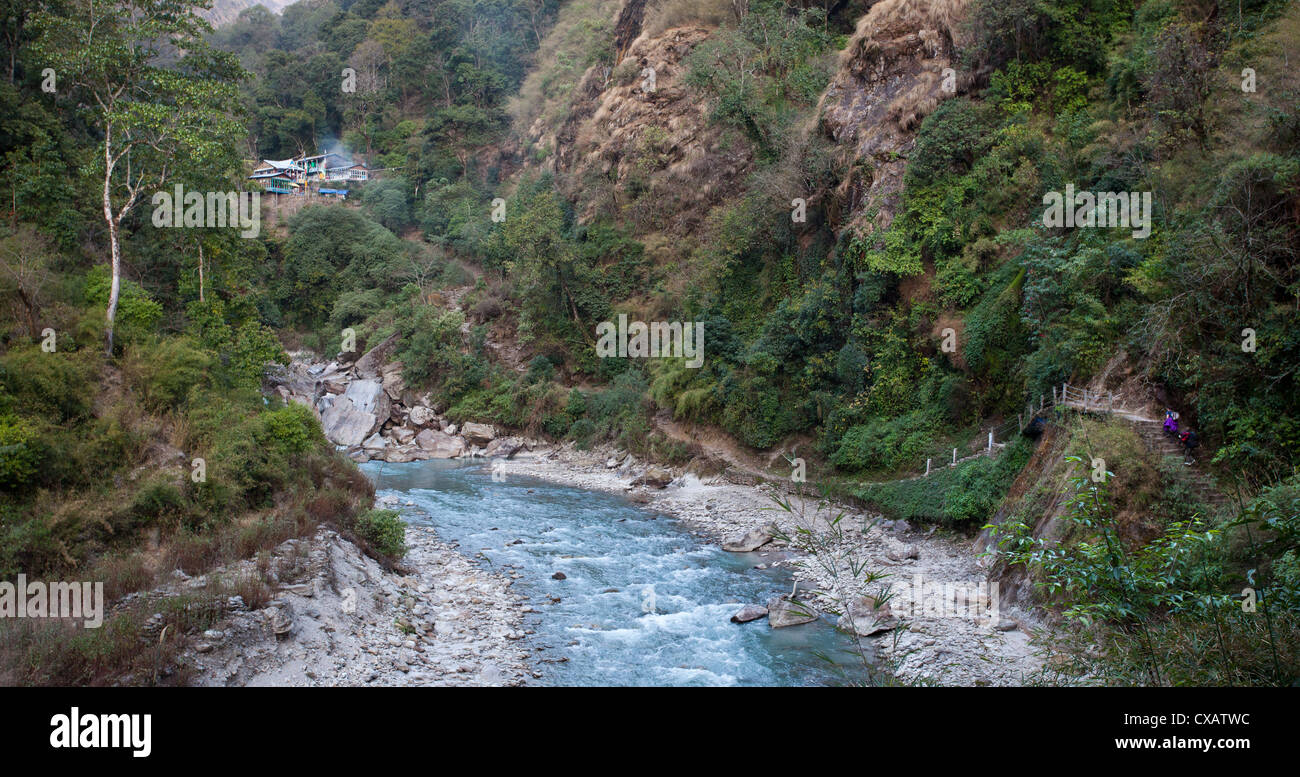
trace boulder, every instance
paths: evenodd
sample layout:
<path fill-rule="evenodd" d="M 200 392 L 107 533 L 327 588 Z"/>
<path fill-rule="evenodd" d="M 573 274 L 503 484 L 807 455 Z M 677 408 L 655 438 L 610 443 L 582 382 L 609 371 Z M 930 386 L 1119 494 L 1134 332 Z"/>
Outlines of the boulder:
<path fill-rule="evenodd" d="M 521 439 L 517 437 L 506 437 L 502 438 L 497 438 L 488 443 L 485 450 L 485 455 L 489 457 L 497 457 L 512 458 L 523 447 L 523 443 Z"/>
<path fill-rule="evenodd" d="M 403 463 L 413 461 L 418 458 L 417 452 L 409 447 L 391 447 L 382 452 L 383 460 L 390 463 Z"/>
<path fill-rule="evenodd" d="M 342 396 L 351 401 L 354 406 L 361 411 L 374 414 L 377 418 L 387 419 L 390 413 L 390 401 L 383 389 L 382 382 L 376 379 L 362 379 L 351 382 Z"/>
<path fill-rule="evenodd" d="M 417 433 L 414 429 L 407 427 L 396 427 L 391 432 L 392 438 L 400 445 L 408 445 L 413 441 Z"/>
<path fill-rule="evenodd" d="M 379 425 L 380 419 L 376 414 L 359 409 L 347 397 L 340 397 L 322 412 L 321 421 L 325 436 L 337 445 L 354 446 L 361 444 Z"/>
<path fill-rule="evenodd" d="M 416 405 L 411 407 L 408 415 L 408 421 L 413 427 L 424 428 L 433 424 L 437 421 L 437 417 L 430 407 L 422 405 Z"/>
<path fill-rule="evenodd" d="M 902 561 L 908 559 L 919 559 L 919 549 L 914 545 L 898 545 L 886 552 L 888 559 L 895 561 Z"/>
<path fill-rule="evenodd" d="M 479 446 L 483 446 L 492 441 L 496 436 L 496 431 L 493 426 L 485 424 L 471 423 L 464 424 L 462 434 L 469 443 Z"/>
<path fill-rule="evenodd" d="M 660 468 L 651 466 L 642 475 L 632 481 L 632 485 L 646 485 L 658 488 L 664 488 L 671 482 L 673 478 L 672 474 Z"/>
<path fill-rule="evenodd" d="M 380 433 L 376 432 L 365 440 L 362 447 L 368 452 L 373 453 L 375 451 L 386 449 L 387 445 L 387 441 Z"/>
<path fill-rule="evenodd" d="M 731 552 L 751 552 L 768 543 L 774 538 L 770 527 L 753 529 L 743 534 L 730 537 L 723 542 L 722 549 Z"/>
<path fill-rule="evenodd" d="M 365 353 L 356 363 L 354 367 L 358 376 L 362 378 L 379 378 L 384 365 L 398 344 L 399 335 L 395 333 Z"/>
<path fill-rule="evenodd" d="M 850 603 L 848 611 L 838 619 L 837 626 L 844 631 L 851 631 L 862 637 L 870 637 L 891 631 L 897 627 L 898 619 L 894 617 L 888 603 L 878 604 L 876 600 L 870 597 L 863 596 Z"/>
<path fill-rule="evenodd" d="M 322 386 L 325 392 L 332 394 L 342 394 L 347 390 L 347 380 L 340 378 L 323 381 Z"/>
<path fill-rule="evenodd" d="M 381 380 L 384 390 L 392 401 L 399 401 L 405 388 L 405 384 L 402 375 L 403 366 L 401 362 L 394 362 L 384 366 Z"/>
<path fill-rule="evenodd" d="M 295 630 L 295 615 L 292 606 L 287 602 L 281 602 L 277 605 L 272 605 L 269 609 L 269 620 L 273 633 L 278 637 L 286 637 Z"/>
<path fill-rule="evenodd" d="M 448 422 L 444 419 L 440 421 L 440 426 L 443 431 L 450 435 L 454 435 L 457 434 L 458 428 L 457 424 Z"/>
<path fill-rule="evenodd" d="M 747 604 L 740 610 L 730 618 L 731 622 L 738 623 L 746 623 L 763 617 L 769 614 L 768 608 L 761 605 L 753 604 Z"/>
<path fill-rule="evenodd" d="M 792 600 L 782 596 L 770 599 L 767 604 L 769 625 L 773 628 L 781 628 L 803 624 L 817 620 L 818 616 L 811 604 L 797 600 Z"/>
<path fill-rule="evenodd" d="M 465 442 L 462 438 L 431 429 L 425 429 L 415 436 L 415 443 L 432 458 L 446 459 L 459 457 L 464 454 L 466 449 Z"/>

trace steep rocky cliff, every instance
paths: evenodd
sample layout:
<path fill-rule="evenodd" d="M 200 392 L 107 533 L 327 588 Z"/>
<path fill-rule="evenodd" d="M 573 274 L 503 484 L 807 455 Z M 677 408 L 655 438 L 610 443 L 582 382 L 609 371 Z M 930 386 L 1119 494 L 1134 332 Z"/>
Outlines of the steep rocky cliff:
<path fill-rule="evenodd" d="M 825 134 L 844 149 L 849 164 L 838 190 L 849 214 L 847 226 L 860 232 L 887 228 L 895 213 L 903 172 L 921 120 L 946 98 L 966 90 L 971 74 L 962 72 L 956 57 L 967 0 L 882 0 L 858 21 L 856 31 L 840 57 L 838 69 L 822 98 L 820 122 Z"/>

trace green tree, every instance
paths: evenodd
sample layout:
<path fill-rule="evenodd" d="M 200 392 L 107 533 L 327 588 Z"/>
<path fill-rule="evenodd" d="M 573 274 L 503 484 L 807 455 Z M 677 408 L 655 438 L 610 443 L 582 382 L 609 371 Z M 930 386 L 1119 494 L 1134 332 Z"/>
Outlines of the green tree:
<path fill-rule="evenodd" d="M 39 34 L 35 48 L 39 58 L 54 69 L 61 95 L 69 92 L 85 106 L 86 118 L 101 134 L 99 159 L 92 163 L 102 181 L 101 203 L 110 246 L 112 280 L 107 306 L 106 353 L 112 356 L 114 323 L 121 281 L 121 223 L 143 197 L 177 177 L 188 165 L 200 170 L 218 163 L 232 148 L 241 128 L 225 111 L 236 102 L 236 84 L 245 74 L 232 55 L 214 50 L 203 39 L 212 28 L 196 14 L 195 0 L 76 0 L 67 4 L 65 14 L 43 9 L 35 19 Z"/>

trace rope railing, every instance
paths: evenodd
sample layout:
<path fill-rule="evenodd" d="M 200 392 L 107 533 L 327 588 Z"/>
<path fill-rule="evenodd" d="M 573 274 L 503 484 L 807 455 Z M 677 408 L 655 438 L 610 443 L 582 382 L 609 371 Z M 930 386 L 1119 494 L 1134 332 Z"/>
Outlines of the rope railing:
<path fill-rule="evenodd" d="M 923 474 L 900 480 L 912 480 L 928 476 L 939 467 L 953 467 L 963 462 L 977 457 L 994 455 L 1006 445 L 1005 439 L 1013 433 L 1022 434 L 1033 422 L 1036 417 L 1049 409 L 1059 406 L 1088 411 L 1115 412 L 1127 412 L 1122 405 L 1123 397 L 1112 392 L 1093 391 L 1063 382 L 1059 387 L 1053 384 L 1050 396 L 1045 393 L 1029 398 L 1023 411 L 987 432 L 987 441 L 982 449 L 964 456 L 958 455 L 960 449 L 955 447 L 924 459 Z"/>

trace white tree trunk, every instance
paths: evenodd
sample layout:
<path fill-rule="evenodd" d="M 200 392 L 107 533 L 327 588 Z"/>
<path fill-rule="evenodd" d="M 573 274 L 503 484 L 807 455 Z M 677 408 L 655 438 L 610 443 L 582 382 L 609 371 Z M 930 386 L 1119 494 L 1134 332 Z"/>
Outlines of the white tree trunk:
<path fill-rule="evenodd" d="M 110 124 L 106 129 L 104 148 L 106 167 L 104 176 L 103 199 L 103 210 L 109 233 L 111 253 L 111 285 L 106 317 L 107 322 L 106 335 L 106 357 L 111 359 L 113 348 L 113 335 L 115 315 L 118 302 L 120 283 L 120 249 L 118 233 L 118 223 L 112 211 L 111 192 L 111 180 L 114 164 L 111 156 L 112 140 L 112 128 Z"/>

